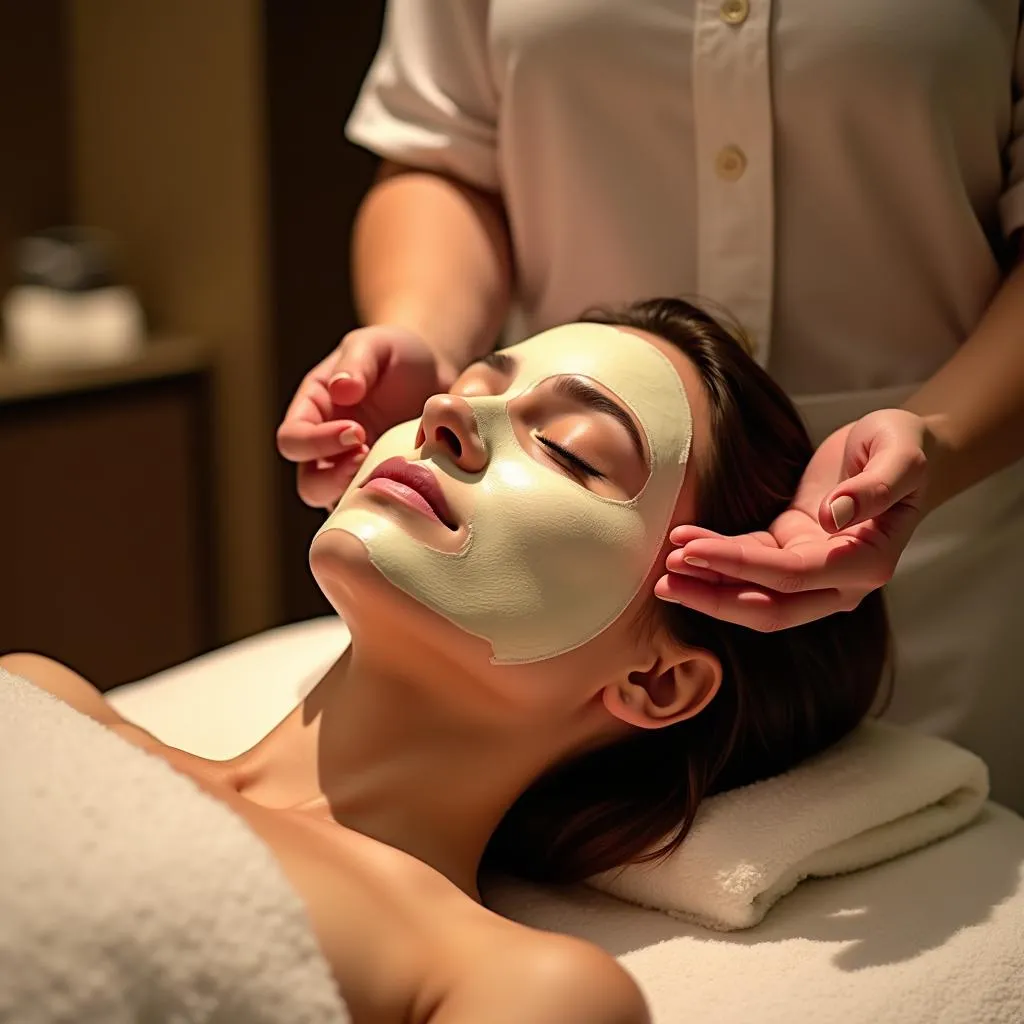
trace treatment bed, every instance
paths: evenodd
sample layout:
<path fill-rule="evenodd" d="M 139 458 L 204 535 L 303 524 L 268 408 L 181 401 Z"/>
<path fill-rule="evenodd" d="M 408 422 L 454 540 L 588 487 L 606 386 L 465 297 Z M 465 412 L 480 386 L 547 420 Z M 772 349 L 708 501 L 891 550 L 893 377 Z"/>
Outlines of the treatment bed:
<path fill-rule="evenodd" d="M 554 890 L 498 879 L 485 886 L 486 903 L 499 912 L 529 925 L 579 935 L 607 949 L 632 973 L 646 994 L 655 1023 L 776 1024 L 1024 1024 L 1024 819 L 998 805 L 986 803 L 970 811 L 970 822 L 950 836 L 861 871 L 804 881 L 763 913 L 760 923 L 730 931 L 712 930 L 583 886 Z M 332 617 L 276 629 L 107 694 L 116 709 L 169 743 L 207 757 L 226 758 L 244 751 L 281 720 L 312 687 L 322 670 L 344 649 L 349 635 L 338 619 Z"/>

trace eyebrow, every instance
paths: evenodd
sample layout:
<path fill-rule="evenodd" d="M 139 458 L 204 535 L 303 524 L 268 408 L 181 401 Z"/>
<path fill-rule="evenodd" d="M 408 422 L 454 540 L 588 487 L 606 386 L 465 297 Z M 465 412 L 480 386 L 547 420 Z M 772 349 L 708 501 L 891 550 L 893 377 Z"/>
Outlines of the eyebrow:
<path fill-rule="evenodd" d="M 486 366 L 491 369 L 504 374 L 510 374 L 514 372 L 516 368 L 516 362 L 514 358 L 500 351 L 493 351 L 476 362 Z"/>
<path fill-rule="evenodd" d="M 578 377 L 563 376 L 556 379 L 553 389 L 555 393 L 574 401 L 593 411 L 611 416 L 625 428 L 640 459 L 646 464 L 647 460 L 642 439 L 635 423 L 627 411 L 599 390 Z M 517 368 L 517 362 L 513 357 L 497 349 L 476 362 L 503 374 L 512 375 Z"/>
<path fill-rule="evenodd" d="M 619 422 L 627 431 L 640 459 L 646 464 L 646 459 L 643 442 L 639 431 L 633 419 L 625 409 L 606 395 L 580 378 L 569 376 L 558 377 L 553 386 L 555 393 L 574 401 L 593 411 L 611 416 Z"/>

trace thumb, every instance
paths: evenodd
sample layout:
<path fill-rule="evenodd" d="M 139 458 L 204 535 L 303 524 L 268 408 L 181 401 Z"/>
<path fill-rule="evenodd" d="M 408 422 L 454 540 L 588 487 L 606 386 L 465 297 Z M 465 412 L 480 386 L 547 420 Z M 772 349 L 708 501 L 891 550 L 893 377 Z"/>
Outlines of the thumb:
<path fill-rule="evenodd" d="M 358 329 L 347 335 L 343 341 L 337 358 L 329 373 L 327 384 L 329 395 L 335 404 L 344 406 L 358 404 L 373 389 L 384 367 L 390 358 L 391 348 L 389 340 L 374 327 Z"/>
<path fill-rule="evenodd" d="M 860 472 L 847 478 L 822 501 L 818 514 L 819 523 L 827 532 L 832 533 L 881 516 L 921 487 L 925 480 L 926 460 L 921 447 L 905 442 L 895 441 L 872 454 Z"/>

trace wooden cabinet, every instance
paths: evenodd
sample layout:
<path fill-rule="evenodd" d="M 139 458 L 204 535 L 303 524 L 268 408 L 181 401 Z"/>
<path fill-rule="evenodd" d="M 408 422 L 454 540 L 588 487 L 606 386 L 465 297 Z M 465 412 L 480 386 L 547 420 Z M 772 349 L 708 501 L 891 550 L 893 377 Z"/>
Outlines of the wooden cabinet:
<path fill-rule="evenodd" d="M 0 651 L 35 650 L 65 662 L 104 689 L 186 660 L 212 647 L 216 636 L 207 359 L 203 347 L 183 340 L 152 341 L 139 358 L 116 367 L 47 372 L 0 363 Z"/>

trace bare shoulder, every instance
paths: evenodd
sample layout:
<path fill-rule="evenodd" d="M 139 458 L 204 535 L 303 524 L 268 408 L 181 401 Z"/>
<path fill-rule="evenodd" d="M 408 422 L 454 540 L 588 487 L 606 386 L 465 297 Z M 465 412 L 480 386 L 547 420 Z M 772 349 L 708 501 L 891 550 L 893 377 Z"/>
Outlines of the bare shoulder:
<path fill-rule="evenodd" d="M 149 750 L 161 750 L 165 747 L 146 731 L 123 718 L 105 699 L 95 685 L 70 668 L 48 657 L 33 653 L 13 653 L 0 656 L 0 668 L 26 679 L 42 690 L 48 692 L 74 709 L 107 727 L 130 742 Z"/>
<path fill-rule="evenodd" d="M 485 1019 L 491 1024 L 510 1024 L 527 1020 L 535 1024 L 651 1024 L 645 999 L 633 978 L 611 956 L 594 945 L 575 938 L 523 929 L 521 934 L 510 935 L 506 940 L 489 944 L 482 959 L 461 982 L 453 986 L 430 1020 L 430 1024 L 466 1024 Z"/>
<path fill-rule="evenodd" d="M 537 1024 L 547 1019 L 565 1024 L 648 1024 L 650 1018 L 644 997 L 630 974 L 610 955 L 593 944 L 574 938 L 537 932 L 521 955 L 511 961 L 522 974 L 520 980 L 536 993 Z M 511 978 L 507 987 L 510 994 L 516 987 Z M 544 1004 L 552 1006 L 550 1012 Z"/>
<path fill-rule="evenodd" d="M 12 653 L 0 656 L 0 667 L 15 675 L 25 678 L 41 689 L 47 691 L 77 710 L 107 725 L 124 721 L 105 700 L 95 686 L 77 672 L 50 658 L 34 653 Z"/>

